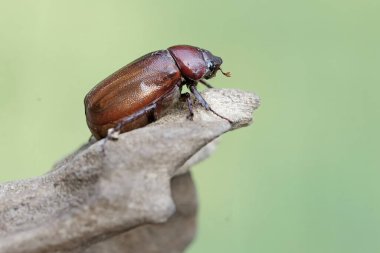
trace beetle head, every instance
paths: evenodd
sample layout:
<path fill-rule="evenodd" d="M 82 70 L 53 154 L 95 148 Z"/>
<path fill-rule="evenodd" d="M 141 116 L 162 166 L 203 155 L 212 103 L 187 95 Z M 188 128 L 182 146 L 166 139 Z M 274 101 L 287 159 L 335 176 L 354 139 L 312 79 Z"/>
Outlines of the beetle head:
<path fill-rule="evenodd" d="M 226 73 L 222 71 L 220 67 L 223 62 L 223 60 L 219 57 L 214 55 L 209 51 L 204 49 L 200 50 L 202 51 L 203 57 L 207 65 L 207 70 L 204 76 L 205 79 L 209 79 L 215 76 L 217 71 L 220 70 L 224 75 L 229 77 L 230 75 L 230 73 L 228 72 Z"/>

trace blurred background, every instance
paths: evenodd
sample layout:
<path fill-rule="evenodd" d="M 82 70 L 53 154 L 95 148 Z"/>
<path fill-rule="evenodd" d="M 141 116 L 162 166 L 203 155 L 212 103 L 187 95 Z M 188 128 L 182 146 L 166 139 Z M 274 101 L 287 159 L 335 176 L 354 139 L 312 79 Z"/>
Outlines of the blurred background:
<path fill-rule="evenodd" d="M 262 105 L 256 113 L 256 121 L 252 126 L 224 135 L 216 154 L 193 169 L 200 199 L 199 234 L 187 253 L 211 252 L 310 253 L 335 253 L 380 252 L 380 169 L 379 147 L 380 105 L 380 32 L 380 2 L 376 0 L 313 0 L 179 1 L 62 1 L 40 0 L 19 2 L 0 0 L 0 35 L 0 182 L 37 176 L 48 171 L 52 164 L 88 140 L 90 134 L 85 122 L 83 98 L 94 85 L 119 68 L 148 52 L 179 44 L 189 44 L 208 49 L 224 59 L 223 70 L 232 72 L 232 78 L 225 78 L 220 74 L 211 81 L 214 86 L 236 88 L 256 92 L 262 99 Z"/>

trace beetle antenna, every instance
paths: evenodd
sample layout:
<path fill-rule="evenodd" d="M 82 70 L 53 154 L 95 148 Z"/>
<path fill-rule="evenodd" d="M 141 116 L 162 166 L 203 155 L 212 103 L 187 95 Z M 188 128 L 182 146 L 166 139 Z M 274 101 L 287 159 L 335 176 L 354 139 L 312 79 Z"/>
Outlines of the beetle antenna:
<path fill-rule="evenodd" d="M 219 69 L 222 73 L 224 75 L 228 77 L 231 77 L 231 73 L 229 72 L 223 72 L 223 71 L 220 67 Z"/>

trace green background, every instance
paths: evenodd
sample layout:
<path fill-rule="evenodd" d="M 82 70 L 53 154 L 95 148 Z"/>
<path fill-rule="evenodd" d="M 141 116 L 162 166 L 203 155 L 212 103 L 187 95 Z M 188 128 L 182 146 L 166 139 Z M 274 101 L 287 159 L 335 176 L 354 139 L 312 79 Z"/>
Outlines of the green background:
<path fill-rule="evenodd" d="M 380 2 L 376 0 L 314 0 L 180 1 L 37 1 L 2 1 L 0 5 L 0 128 L 1 135 L 0 181 L 5 181 L 36 176 L 48 171 L 52 164 L 87 141 L 90 134 L 85 123 L 83 99 L 88 90 L 105 77 L 120 67 L 146 53 L 176 44 L 189 44 L 206 48 L 224 59 L 224 70 L 233 72 L 232 78 L 225 78 L 221 75 L 211 81 L 215 86 L 237 88 L 256 92 L 262 99 L 262 105 L 257 112 L 255 125 L 225 135 L 215 155 L 193 169 L 200 199 L 199 234 L 187 253 L 209 252 L 312 253 L 380 252 L 380 162 L 379 158 L 380 74 Z"/>

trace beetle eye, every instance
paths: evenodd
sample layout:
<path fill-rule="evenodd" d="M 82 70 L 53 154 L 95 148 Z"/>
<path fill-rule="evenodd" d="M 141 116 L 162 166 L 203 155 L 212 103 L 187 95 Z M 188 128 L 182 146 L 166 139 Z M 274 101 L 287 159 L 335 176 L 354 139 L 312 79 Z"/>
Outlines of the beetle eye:
<path fill-rule="evenodd" d="M 208 68 L 211 72 L 214 71 L 215 67 L 214 63 L 210 61 L 208 63 Z"/>

